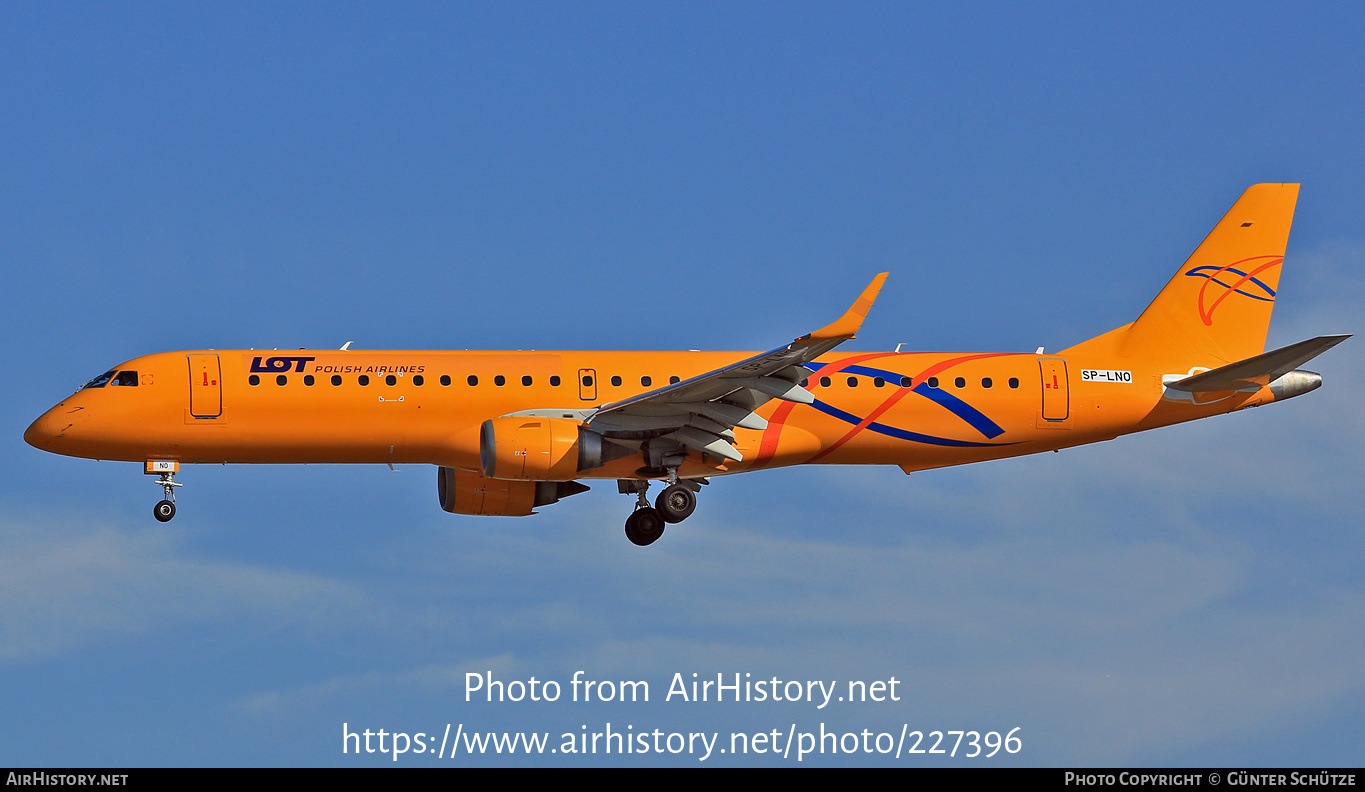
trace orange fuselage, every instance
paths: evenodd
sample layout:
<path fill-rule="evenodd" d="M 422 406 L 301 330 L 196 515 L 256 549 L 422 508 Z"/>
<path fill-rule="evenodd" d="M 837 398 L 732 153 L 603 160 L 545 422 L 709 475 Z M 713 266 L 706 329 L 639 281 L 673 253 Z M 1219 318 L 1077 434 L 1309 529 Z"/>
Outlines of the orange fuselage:
<path fill-rule="evenodd" d="M 77 457 L 134 461 L 172 459 L 185 463 L 417 463 L 479 471 L 480 427 L 483 421 L 523 409 L 592 409 L 726 366 L 752 352 L 542 352 L 273 350 L 210 351 L 158 353 L 130 360 L 116 370 L 136 372 L 137 386 L 109 385 L 77 391 L 34 422 L 25 439 L 44 450 Z M 906 472 L 1057 449 L 1272 401 L 1269 390 L 1202 395 L 1199 402 L 1163 396 L 1162 376 L 1188 373 L 1165 362 L 1121 359 L 1107 353 L 1092 361 L 1078 355 L 839 352 L 818 358 L 807 381 L 814 405 L 772 400 L 756 411 L 770 423 L 766 430 L 734 429 L 739 462 L 692 454 L 679 473 L 687 478 L 806 463 L 900 465 Z M 614 460 L 575 478 L 636 479 L 639 457 Z"/>

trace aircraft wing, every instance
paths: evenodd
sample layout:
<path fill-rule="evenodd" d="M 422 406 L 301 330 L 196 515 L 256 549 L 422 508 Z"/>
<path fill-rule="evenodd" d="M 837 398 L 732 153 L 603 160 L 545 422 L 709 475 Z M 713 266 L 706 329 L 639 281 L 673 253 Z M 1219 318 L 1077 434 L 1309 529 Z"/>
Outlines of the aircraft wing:
<path fill-rule="evenodd" d="M 843 316 L 835 322 L 770 351 L 659 389 L 600 407 L 585 419 L 590 427 L 609 437 L 668 430 L 662 437 L 716 457 L 736 461 L 743 459 L 735 447 L 734 427 L 763 430 L 768 423 L 753 411 L 773 398 L 809 404 L 815 397 L 800 384 L 809 372 L 802 367 L 846 340 L 854 338 L 886 279 L 887 273 L 877 275 Z"/>

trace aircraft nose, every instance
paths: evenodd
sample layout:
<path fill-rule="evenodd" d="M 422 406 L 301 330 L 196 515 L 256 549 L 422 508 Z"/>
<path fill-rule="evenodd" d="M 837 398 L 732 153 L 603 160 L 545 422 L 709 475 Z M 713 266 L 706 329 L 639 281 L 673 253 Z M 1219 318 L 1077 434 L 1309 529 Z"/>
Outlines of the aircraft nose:
<path fill-rule="evenodd" d="M 44 413 L 29 426 L 24 435 L 24 440 L 30 445 L 41 450 L 50 450 L 54 441 L 70 426 L 72 422 L 56 415 L 62 404 Z"/>

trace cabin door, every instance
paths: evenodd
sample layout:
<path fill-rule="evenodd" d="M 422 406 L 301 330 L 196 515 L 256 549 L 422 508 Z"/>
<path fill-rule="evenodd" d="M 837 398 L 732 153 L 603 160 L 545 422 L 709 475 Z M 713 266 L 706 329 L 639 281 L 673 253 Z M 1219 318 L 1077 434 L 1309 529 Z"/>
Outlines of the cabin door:
<path fill-rule="evenodd" d="M 1069 415 L 1069 393 L 1065 360 L 1057 358 L 1045 358 L 1039 360 L 1042 377 L 1042 417 L 1048 421 L 1065 421 Z"/>
<path fill-rule="evenodd" d="M 222 412 L 221 385 L 221 374 L 219 356 L 215 354 L 189 354 L 188 358 L 190 385 L 190 414 L 195 418 L 205 419 L 221 417 Z"/>

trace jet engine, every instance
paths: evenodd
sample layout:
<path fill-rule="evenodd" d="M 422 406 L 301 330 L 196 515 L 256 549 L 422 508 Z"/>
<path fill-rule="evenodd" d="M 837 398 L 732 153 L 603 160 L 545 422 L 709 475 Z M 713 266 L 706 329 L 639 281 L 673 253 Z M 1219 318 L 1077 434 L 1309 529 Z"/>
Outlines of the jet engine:
<path fill-rule="evenodd" d="M 480 437 L 480 461 L 483 474 L 488 478 L 539 481 L 570 481 L 582 472 L 600 467 L 610 461 L 637 453 L 637 449 L 609 441 L 576 420 L 561 418 L 509 415 L 484 421 Z"/>
<path fill-rule="evenodd" d="M 443 467 L 438 467 L 438 495 L 442 509 L 450 513 L 490 516 L 526 516 L 532 514 L 534 508 L 555 503 L 561 498 L 587 491 L 588 486 L 572 481 L 563 482 L 547 481 L 514 481 L 490 479 L 476 472 Z"/>

